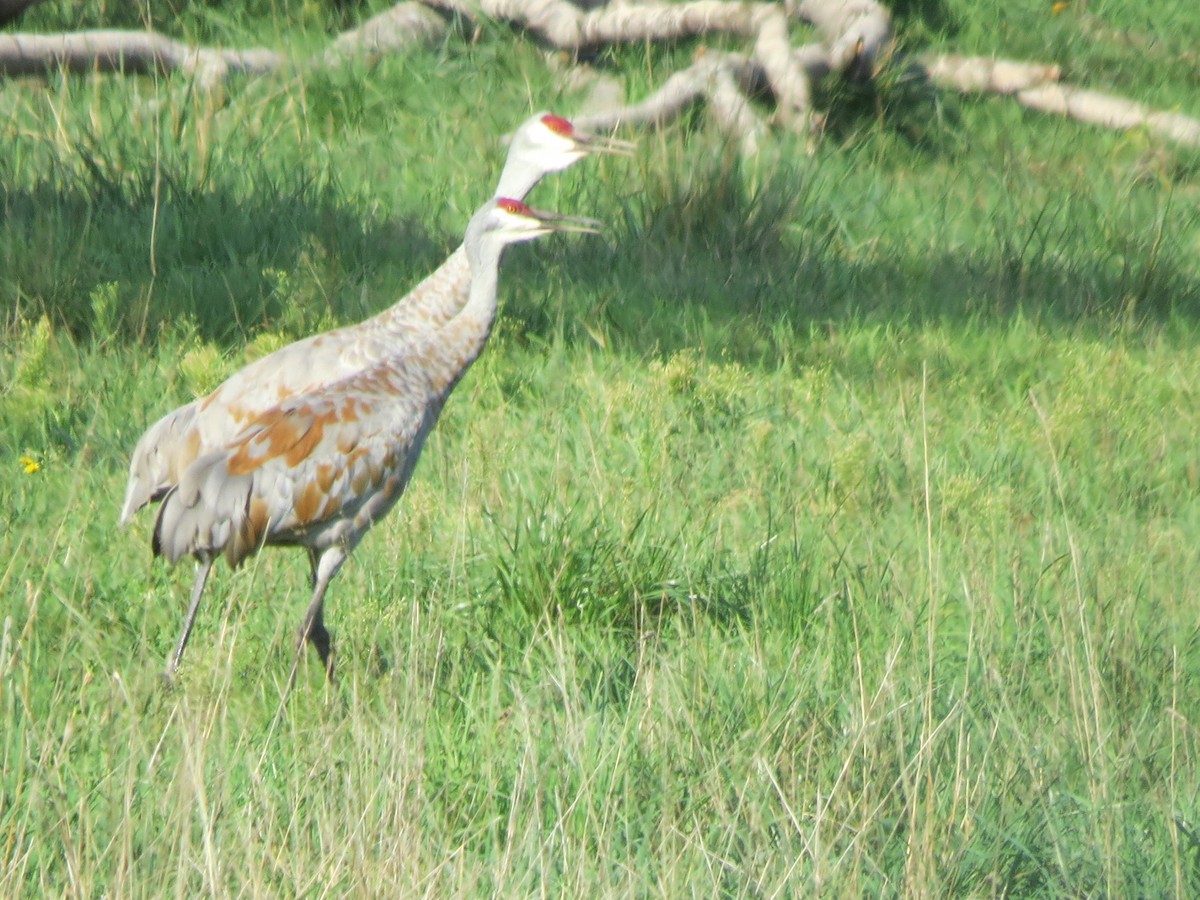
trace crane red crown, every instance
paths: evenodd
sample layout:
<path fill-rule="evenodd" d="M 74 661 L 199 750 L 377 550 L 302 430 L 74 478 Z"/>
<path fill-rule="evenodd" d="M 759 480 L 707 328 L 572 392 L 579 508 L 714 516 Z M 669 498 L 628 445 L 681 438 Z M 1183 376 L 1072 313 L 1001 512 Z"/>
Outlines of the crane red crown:
<path fill-rule="evenodd" d="M 507 198 L 497 198 L 496 203 L 497 207 L 508 213 L 518 215 L 529 215 L 533 212 L 526 204 L 518 200 Z"/>
<path fill-rule="evenodd" d="M 574 128 L 570 121 L 564 118 L 551 114 L 546 114 L 541 117 L 541 122 L 549 129 L 555 133 L 565 137 L 573 136 Z"/>

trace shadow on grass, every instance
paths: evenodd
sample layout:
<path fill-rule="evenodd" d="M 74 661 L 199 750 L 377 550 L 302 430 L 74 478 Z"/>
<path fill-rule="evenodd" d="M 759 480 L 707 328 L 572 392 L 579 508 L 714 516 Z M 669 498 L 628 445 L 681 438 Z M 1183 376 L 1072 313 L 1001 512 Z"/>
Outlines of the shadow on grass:
<path fill-rule="evenodd" d="M 125 340 L 151 340 L 164 327 L 187 321 L 207 340 L 240 345 L 261 326 L 302 333 L 329 321 L 351 321 L 376 312 L 395 299 L 373 285 L 413 283 L 441 261 L 453 239 L 439 242 L 415 219 L 364 220 L 341 197 L 336 184 L 319 183 L 300 174 L 284 183 L 263 173 L 249 197 L 217 184 L 201 190 L 179 186 L 167 173 L 156 192 L 151 172 L 130 183 L 116 183 L 97 168 L 89 182 L 50 177 L 29 189 L 9 189 L 0 178 L 0 308 L 5 320 L 46 316 L 78 337 L 109 337 L 94 331 L 109 328 Z M 112 284 L 118 303 L 112 322 L 96 324 L 96 299 Z"/>
<path fill-rule="evenodd" d="M 920 22 L 927 29 L 953 35 L 959 30 L 956 19 L 945 0 L 893 0 L 887 5 L 894 19 L 898 24 L 897 30 L 901 31 L 911 27 L 914 22 Z"/>
<path fill-rule="evenodd" d="M 563 197 L 563 212 L 589 211 L 606 205 L 610 227 L 604 240 L 552 239 L 511 254 L 502 279 L 505 318 L 519 336 L 619 342 L 634 352 L 667 351 L 697 344 L 742 362 L 766 361 L 780 350 L 782 339 L 846 320 L 917 326 L 926 321 L 996 324 L 1019 312 L 1053 325 L 1110 320 L 1161 322 L 1200 311 L 1200 286 L 1188 272 L 1173 232 L 1196 225 L 1196 213 L 1168 208 L 1160 214 L 1127 213 L 1120 202 L 1069 196 L 1030 210 L 1018 196 L 1002 196 L 961 252 L 925 252 L 924 247 L 953 243 L 937 224 L 889 221 L 892 171 L 881 171 L 873 184 L 850 186 L 845 174 L 826 177 L 819 162 L 764 167 L 768 174 L 747 173 L 735 156 L 718 154 L 683 173 L 649 182 L 614 206 L 609 188 L 599 200 Z M 165 174 L 157 186 L 152 172 L 112 175 L 114 166 L 89 164 L 87 172 L 49 173 L 31 189 L 0 188 L 0 311 L 6 319 L 47 317 L 81 337 L 95 336 L 98 303 L 115 294 L 117 313 L 103 327 L 128 340 L 152 340 L 164 326 L 187 323 L 206 339 L 238 346 L 263 327 L 296 337 L 335 323 L 354 322 L 387 306 L 440 263 L 456 238 L 430 236 L 416 219 L 363 218 L 331 179 L 301 172 L 282 179 L 265 171 L 252 177 L 253 192 L 239 191 L 212 176 L 195 188 Z M 940 157 L 943 147 L 911 149 L 917 159 Z"/>
<path fill-rule="evenodd" d="M 875 196 L 846 196 L 836 186 L 806 182 L 799 176 L 776 175 L 749 189 L 735 168 L 714 167 L 651 196 L 650 191 L 628 200 L 606 241 L 547 241 L 514 258 L 505 276 L 510 300 L 502 314 L 513 321 L 513 332 L 545 341 L 557 335 L 568 340 L 618 344 L 634 353 L 667 352 L 694 345 L 744 363 L 767 363 L 791 338 L 843 322 L 918 327 L 925 323 L 1001 328 L 1017 314 L 1051 328 L 1110 328 L 1194 320 L 1200 311 L 1200 285 L 1171 234 L 1197 228 L 1200 216 L 1181 205 L 1137 213 L 1084 196 L 1057 198 L 1039 208 L 1027 208 L 1014 196 L 983 213 L 984 224 L 957 242 L 963 250 L 923 252 L 922 246 L 941 243 L 940 225 L 915 222 L 910 231 L 870 205 L 888 203 L 886 183 Z"/>

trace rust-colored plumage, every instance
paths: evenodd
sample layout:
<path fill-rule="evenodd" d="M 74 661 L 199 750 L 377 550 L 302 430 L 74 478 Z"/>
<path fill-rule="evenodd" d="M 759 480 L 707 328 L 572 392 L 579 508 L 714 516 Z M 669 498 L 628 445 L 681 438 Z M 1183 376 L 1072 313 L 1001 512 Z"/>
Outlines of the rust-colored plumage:
<path fill-rule="evenodd" d="M 142 506 L 158 500 L 178 482 L 184 469 L 204 454 L 224 445 L 245 429 L 255 427 L 260 416 L 300 395 L 334 383 L 374 365 L 448 323 L 466 304 L 472 275 L 464 248 L 460 246 L 442 265 L 395 305 L 370 319 L 295 342 L 246 366 L 207 396 L 172 411 L 147 430 L 133 451 L 120 522 L 128 523 Z M 590 153 L 626 153 L 630 144 L 581 133 L 563 118 L 543 113 L 530 118 L 516 131 L 494 196 L 521 199 L 548 173 L 560 171 Z"/>
<path fill-rule="evenodd" d="M 438 327 L 416 332 L 389 354 L 338 379 L 300 393 L 246 418 L 241 428 L 217 447 L 209 446 L 182 467 L 163 497 L 153 536 L 153 550 L 173 563 L 191 554 L 199 564 L 185 625 L 167 672 L 172 674 L 182 657 L 211 566 L 219 555 L 235 567 L 265 545 L 300 546 L 307 549 L 312 569 L 312 596 L 299 636 L 313 644 L 332 678 L 333 660 L 330 639 L 323 621 L 323 600 L 329 582 L 369 528 L 395 505 L 409 480 L 426 439 L 453 388 L 484 347 L 494 321 L 499 260 L 503 247 L 556 231 L 595 231 L 590 223 L 534 211 L 518 200 L 498 199 L 485 204 L 471 220 L 464 243 L 471 276 L 469 296 L 457 313 Z"/>

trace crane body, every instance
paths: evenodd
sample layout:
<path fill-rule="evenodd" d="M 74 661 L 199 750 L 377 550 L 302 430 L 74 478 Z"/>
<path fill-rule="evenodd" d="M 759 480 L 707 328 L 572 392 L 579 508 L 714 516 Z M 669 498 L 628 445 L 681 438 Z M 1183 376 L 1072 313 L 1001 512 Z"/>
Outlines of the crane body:
<path fill-rule="evenodd" d="M 369 319 L 296 341 L 244 367 L 209 394 L 168 413 L 145 432 L 132 454 L 121 522 L 126 525 L 142 506 L 161 499 L 178 482 L 184 470 L 207 451 L 221 446 L 253 424 L 259 415 L 289 400 L 363 371 L 420 342 L 423 335 L 441 328 L 465 306 L 471 289 L 472 271 L 464 245 L 460 245 L 439 267 L 396 304 Z M 631 144 L 584 134 L 560 117 L 543 113 L 530 118 L 516 131 L 494 196 L 522 200 L 546 174 L 564 169 L 591 152 L 627 154 Z"/>
<path fill-rule="evenodd" d="M 312 597 L 298 638 L 315 646 L 331 678 L 333 671 L 332 647 L 323 619 L 323 600 L 328 584 L 368 530 L 396 504 L 409 481 L 426 440 L 454 387 L 483 349 L 496 317 L 499 260 L 504 247 L 556 231 L 595 232 L 594 223 L 538 212 L 511 198 L 487 202 L 471 219 L 464 244 L 471 277 L 468 299 L 455 316 L 436 329 L 409 333 L 389 354 L 344 377 L 292 396 L 247 416 L 247 422 L 233 437 L 201 452 L 179 470 L 174 484 L 165 492 L 153 533 L 153 550 L 173 563 L 191 554 L 198 562 L 186 623 L 168 668 L 168 676 L 176 670 L 188 640 L 211 567 L 221 555 L 234 567 L 264 546 L 298 546 L 307 549 L 311 568 Z"/>

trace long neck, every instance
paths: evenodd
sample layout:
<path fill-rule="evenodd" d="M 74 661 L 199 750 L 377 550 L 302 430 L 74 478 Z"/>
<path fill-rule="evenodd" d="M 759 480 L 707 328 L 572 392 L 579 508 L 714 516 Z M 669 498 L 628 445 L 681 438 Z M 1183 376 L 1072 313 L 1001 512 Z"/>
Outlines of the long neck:
<path fill-rule="evenodd" d="M 477 248 L 468 248 L 467 254 L 471 270 L 471 283 L 468 301 L 459 314 L 444 331 L 454 329 L 469 343 L 473 343 L 475 347 L 473 360 L 483 348 L 496 317 L 497 305 L 498 272 L 503 246 L 490 243 Z"/>
<path fill-rule="evenodd" d="M 438 357 L 437 365 L 428 365 L 427 369 L 433 376 L 435 391 L 449 392 L 482 351 L 490 335 L 497 311 L 498 272 L 502 246 L 484 247 L 467 249 L 471 273 L 470 295 L 458 315 L 430 338 L 431 351 Z"/>
<path fill-rule="evenodd" d="M 395 304 L 375 317 L 372 322 L 385 329 L 428 331 L 439 329 L 458 315 L 468 300 L 472 281 L 472 267 L 468 260 L 464 245 L 460 245 L 438 268 Z M 493 196 L 523 200 L 544 176 L 545 172 L 522 161 L 519 154 L 515 158 L 510 156 L 502 172 Z"/>
<path fill-rule="evenodd" d="M 507 161 L 493 195 L 495 197 L 506 197 L 523 201 L 530 191 L 538 184 L 545 174 L 543 169 L 532 167 L 517 156 L 515 160 L 511 155 Z"/>
<path fill-rule="evenodd" d="M 471 281 L 471 270 L 464 247 L 460 244 L 437 269 L 423 280 L 408 294 L 369 321 L 378 326 L 388 330 L 398 329 L 402 330 L 433 331 L 445 325 L 461 311 L 469 296 Z"/>

